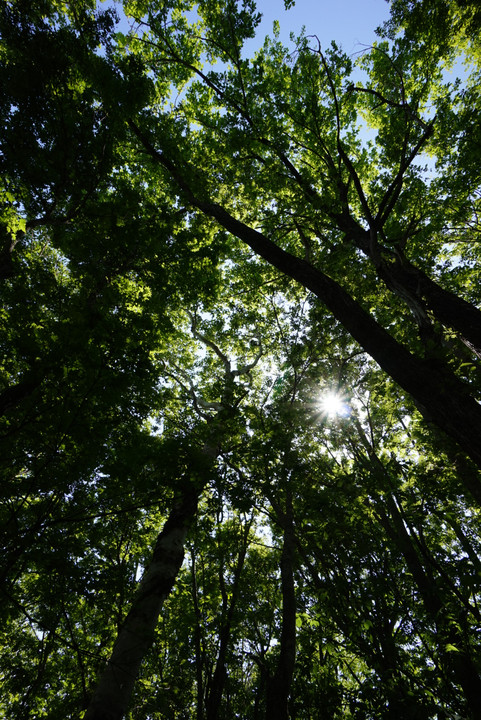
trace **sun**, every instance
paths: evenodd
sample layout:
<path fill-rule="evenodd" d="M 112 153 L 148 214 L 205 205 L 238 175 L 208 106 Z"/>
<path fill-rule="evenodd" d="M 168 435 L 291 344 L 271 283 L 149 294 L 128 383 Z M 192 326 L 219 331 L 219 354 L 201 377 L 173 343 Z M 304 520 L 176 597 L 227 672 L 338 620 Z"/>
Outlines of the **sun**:
<path fill-rule="evenodd" d="M 346 416 L 349 414 L 349 408 L 345 401 L 344 397 L 339 392 L 331 391 L 322 395 L 319 403 L 322 414 L 323 413 L 329 417 Z"/>

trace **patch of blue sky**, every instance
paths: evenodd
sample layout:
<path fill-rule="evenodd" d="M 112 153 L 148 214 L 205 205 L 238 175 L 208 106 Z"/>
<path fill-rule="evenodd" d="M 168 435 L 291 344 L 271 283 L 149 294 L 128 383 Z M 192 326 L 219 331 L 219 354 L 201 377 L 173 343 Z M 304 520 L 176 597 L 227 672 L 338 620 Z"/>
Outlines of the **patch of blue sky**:
<path fill-rule="evenodd" d="M 261 46 L 266 36 L 272 34 L 274 21 L 279 21 L 280 39 L 284 44 L 289 44 L 291 33 L 297 37 L 305 26 L 306 35 L 317 35 L 323 49 L 328 48 L 333 40 L 353 59 L 371 45 L 376 39 L 375 29 L 383 24 L 389 17 L 389 6 L 386 0 L 344 0 L 316 0 L 297 0 L 289 10 L 285 9 L 284 0 L 259 0 L 257 6 L 262 15 L 262 20 L 254 39 L 247 41 L 245 46 L 246 56 L 250 55 Z"/>

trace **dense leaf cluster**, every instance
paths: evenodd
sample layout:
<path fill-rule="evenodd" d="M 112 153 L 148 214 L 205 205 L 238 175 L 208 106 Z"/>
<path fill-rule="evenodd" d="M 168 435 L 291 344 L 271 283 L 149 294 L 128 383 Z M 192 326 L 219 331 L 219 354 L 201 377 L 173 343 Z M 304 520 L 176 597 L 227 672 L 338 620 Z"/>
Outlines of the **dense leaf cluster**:
<path fill-rule="evenodd" d="M 88 1 L 6 0 L 0 10 L 0 177 L 0 519 L 1 555 L 0 716 L 15 720 L 30 718 L 251 720 L 480 718 L 481 714 L 480 404 L 481 314 L 479 310 L 480 96 L 479 8 L 474 1 L 392 0 L 390 21 L 379 32 L 379 41 L 354 63 L 335 43 L 324 49 L 314 35 L 303 34 L 284 47 L 277 30 L 248 58 L 243 45 L 256 34 L 261 9 L 251 0 L 126 0 L 113 10 Z M 325 397 L 338 396 L 338 411 L 330 410 Z M 466 62 L 459 80 L 448 72 Z"/>

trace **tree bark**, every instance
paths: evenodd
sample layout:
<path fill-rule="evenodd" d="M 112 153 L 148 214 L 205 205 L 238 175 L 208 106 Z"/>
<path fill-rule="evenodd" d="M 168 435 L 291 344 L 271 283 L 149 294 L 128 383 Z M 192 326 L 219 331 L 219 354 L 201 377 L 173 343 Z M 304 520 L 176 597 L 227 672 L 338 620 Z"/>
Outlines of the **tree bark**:
<path fill-rule="evenodd" d="M 449 613 L 443 599 L 443 593 L 438 584 L 425 569 L 415 549 L 412 538 L 405 526 L 401 515 L 394 499 L 387 492 L 386 499 L 387 506 L 393 526 L 392 528 L 386 515 L 380 517 L 387 532 L 393 539 L 403 556 L 421 595 L 426 612 L 437 627 L 439 636 L 438 649 L 444 667 L 454 678 L 458 685 L 462 688 L 473 720 L 481 719 L 481 679 L 474 662 L 469 651 L 465 646 L 456 618 L 452 618 L 452 607 Z M 457 649 L 450 652 L 445 648 L 449 645 Z"/>
<path fill-rule="evenodd" d="M 283 528 L 283 545 L 281 561 L 282 622 L 279 657 L 274 675 L 267 678 L 265 720 L 289 720 L 289 707 L 288 703 L 294 674 L 296 651 L 296 603 L 294 577 L 295 538 L 293 520 L 292 499 L 290 490 L 287 490 L 286 509 L 281 521 Z"/>
<path fill-rule="evenodd" d="M 420 595 L 427 615 L 437 631 L 438 639 L 438 651 L 443 669 L 463 690 L 471 718 L 478 720 L 481 716 L 481 678 L 469 648 L 466 643 L 462 632 L 463 616 L 468 608 L 464 605 L 456 610 L 448 601 L 453 595 L 453 589 L 446 586 L 446 580 L 436 580 L 431 569 L 437 565 L 425 543 L 421 545 L 424 562 L 416 547 L 415 541 L 416 535 L 415 528 L 406 524 L 403 516 L 402 507 L 391 490 L 392 482 L 388 472 L 368 441 L 359 423 L 357 427 L 359 438 L 368 455 L 356 452 L 356 459 L 358 466 L 362 466 L 381 481 L 381 487 L 388 487 L 377 505 L 377 515 L 387 534 L 392 540 L 403 557 Z M 449 645 L 456 649 L 450 652 L 446 649 Z"/>
<path fill-rule="evenodd" d="M 481 469 L 481 406 L 469 393 L 469 387 L 446 367 L 441 367 L 414 355 L 385 330 L 341 285 L 310 263 L 289 253 L 276 245 L 269 237 L 238 220 L 219 204 L 202 200 L 196 195 L 175 164 L 162 152 L 155 149 L 144 134 L 132 120 L 128 124 L 153 160 L 164 167 L 169 173 L 189 202 L 207 216 L 212 218 L 270 264 L 317 296 L 358 343 L 396 383 L 411 395 L 425 419 L 434 423 L 457 442 Z M 481 505 L 481 484 L 478 480 L 467 488 Z"/>
<path fill-rule="evenodd" d="M 439 637 L 438 650 L 442 665 L 445 670 L 463 690 L 473 720 L 481 719 L 481 679 L 468 647 L 464 641 L 461 629 L 464 608 L 453 616 L 453 606 L 446 603 L 446 597 L 452 594 L 448 588 L 447 593 L 443 581 L 439 582 L 434 578 L 430 568 L 436 564 L 430 559 L 429 549 L 424 545 L 423 553 L 427 558 L 427 563 L 423 563 L 414 543 L 415 533 L 413 528 L 407 529 L 402 513 L 402 508 L 390 490 L 391 480 L 383 464 L 369 444 L 359 425 L 358 432 L 362 443 L 369 453 L 369 459 L 359 454 L 357 458 L 359 464 L 369 466 L 369 471 L 380 477 L 383 485 L 387 485 L 388 489 L 377 508 L 378 517 L 387 534 L 393 541 L 402 555 L 418 589 L 426 612 L 437 631 Z M 450 652 L 445 648 L 449 645 L 457 649 Z"/>
<path fill-rule="evenodd" d="M 442 288 L 422 271 L 405 258 L 401 259 L 397 258 L 392 262 L 384 261 L 378 269 L 378 275 L 385 283 L 388 288 L 402 297 L 404 289 L 415 300 L 424 301 L 426 306 L 437 320 L 445 327 L 457 331 L 465 343 L 477 356 L 481 358 L 481 313 L 479 309 L 453 293 Z"/>
<path fill-rule="evenodd" d="M 203 711 L 203 699 L 204 695 L 203 674 L 203 653 L 202 644 L 201 621 L 201 615 L 198 600 L 197 573 L 195 550 L 192 547 L 191 554 L 192 582 L 192 588 L 191 588 L 194 607 L 195 620 L 196 620 L 194 631 L 195 660 L 196 674 L 196 720 L 203 720 L 204 716 Z"/>
<path fill-rule="evenodd" d="M 340 229 L 346 234 L 346 238 L 370 260 L 378 276 L 389 290 L 401 298 L 411 310 L 420 325 L 428 321 L 427 310 L 445 327 L 457 331 L 465 343 L 477 356 L 481 358 L 481 312 L 478 308 L 452 292 L 443 288 L 409 260 L 400 248 L 393 250 L 382 246 L 376 241 L 373 248 L 371 238 L 371 231 L 377 236 L 379 231 L 374 220 L 372 231 L 365 230 L 357 221 L 352 218 L 347 205 L 343 214 L 332 214 L 332 220 L 338 223 Z"/>
<path fill-rule="evenodd" d="M 179 500 L 172 510 L 156 542 L 152 558 L 143 575 L 129 612 L 119 631 L 109 661 L 101 674 L 83 720 L 121 720 L 126 711 L 142 661 L 152 645 L 155 635 L 155 628 L 164 603 L 172 588 L 183 563 L 185 539 L 192 520 L 196 514 L 199 499 L 209 479 L 209 469 L 213 467 L 221 449 L 221 442 L 228 430 L 228 422 L 235 414 L 238 403 L 235 398 L 234 387 L 234 378 L 250 370 L 252 364 L 242 369 L 233 370 L 229 361 L 214 344 L 209 343 L 222 359 L 225 372 L 223 392 L 216 415 L 205 420 L 210 427 L 209 437 L 205 442 L 201 452 L 206 461 L 201 478 L 197 475 L 194 482 L 189 477 L 178 480 L 182 489 Z M 204 340 L 197 332 L 197 337 Z"/>
<path fill-rule="evenodd" d="M 246 525 L 242 548 L 239 553 L 234 574 L 231 599 L 230 603 L 227 608 L 227 595 L 225 591 L 223 577 L 221 580 L 221 584 L 223 595 L 223 614 L 222 623 L 219 640 L 219 649 L 215 669 L 209 685 L 206 701 L 206 720 L 217 720 L 227 677 L 226 668 L 226 664 L 227 652 L 231 636 L 234 613 L 236 607 L 240 589 L 240 582 L 248 546 L 248 535 L 251 524 Z"/>
<path fill-rule="evenodd" d="M 156 625 L 165 600 L 170 593 L 183 561 L 185 537 L 191 521 L 196 513 L 198 501 L 201 491 L 193 486 L 185 490 L 180 501 L 172 510 L 156 542 L 152 558 L 144 573 L 130 610 L 120 630 L 113 648 L 111 656 L 98 682 L 83 720 L 120 720 L 126 712 L 142 660 L 153 643 Z"/>
<path fill-rule="evenodd" d="M 285 251 L 264 235 L 234 218 L 218 204 L 198 202 L 196 207 L 216 220 L 226 229 L 248 245 L 253 251 L 272 265 L 314 293 L 351 335 L 391 378 L 413 397 L 420 411 L 428 421 L 433 422 L 456 441 L 481 469 L 481 406 L 470 396 L 468 386 L 446 368 L 434 367 L 430 362 L 415 356 L 403 345 L 397 341 L 334 280 L 307 262 Z M 468 488 L 481 504 L 481 486 L 479 482 Z"/>

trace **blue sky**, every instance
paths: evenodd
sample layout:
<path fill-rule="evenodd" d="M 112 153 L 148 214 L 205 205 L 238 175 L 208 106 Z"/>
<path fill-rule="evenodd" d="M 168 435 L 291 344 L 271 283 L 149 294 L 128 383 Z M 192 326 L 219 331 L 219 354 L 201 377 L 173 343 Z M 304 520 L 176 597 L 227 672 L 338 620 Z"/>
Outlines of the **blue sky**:
<path fill-rule="evenodd" d="M 287 12 L 284 7 L 284 0 L 257 0 L 257 8 L 263 15 L 263 20 L 257 32 L 256 39 L 250 42 L 246 48 L 248 56 L 261 46 L 266 35 L 271 35 L 274 20 L 280 21 L 281 39 L 287 45 L 290 33 L 299 34 L 303 25 L 305 25 L 307 34 L 317 35 L 323 47 L 327 47 L 334 39 L 348 55 L 353 56 L 362 51 L 363 46 L 370 45 L 376 38 L 375 29 L 389 17 L 389 3 L 384 0 L 296 0 L 295 5 Z M 116 0 L 100 0 L 100 5 L 112 5 Z M 117 10 L 121 16 L 119 4 Z"/>
<path fill-rule="evenodd" d="M 280 24 L 282 41 L 288 42 L 290 31 L 298 35 L 305 24 L 307 34 L 314 34 L 318 36 L 322 46 L 327 47 L 333 39 L 351 56 L 361 51 L 363 46 L 371 44 L 376 39 L 375 28 L 382 24 L 389 16 L 389 3 L 384 0 L 298 0 L 290 10 L 284 11 L 284 0 L 258 0 L 257 5 L 259 10 L 263 15 L 263 20 L 258 32 L 255 47 L 259 46 L 266 35 L 272 33 L 273 21 L 277 19 Z"/>

